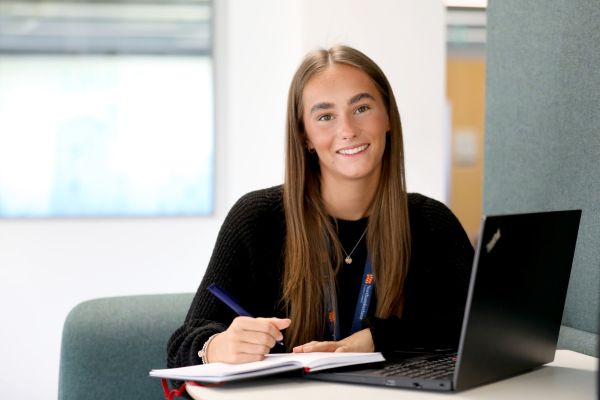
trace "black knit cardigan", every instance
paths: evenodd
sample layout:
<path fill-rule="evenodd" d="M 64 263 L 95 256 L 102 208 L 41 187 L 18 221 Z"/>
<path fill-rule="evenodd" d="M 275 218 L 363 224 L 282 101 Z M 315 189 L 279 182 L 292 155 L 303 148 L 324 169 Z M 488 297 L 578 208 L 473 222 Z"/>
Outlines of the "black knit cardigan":
<path fill-rule="evenodd" d="M 205 289 L 212 283 L 220 285 L 233 295 L 255 317 L 287 317 L 281 302 L 284 239 L 286 231 L 281 185 L 246 194 L 232 207 L 221 228 L 207 269 L 191 305 L 184 323 L 172 335 L 168 343 L 168 367 L 177 367 L 202 363 L 197 354 L 209 336 L 226 329 L 237 315 Z M 473 249 L 464 230 L 457 219 L 444 204 L 419 194 L 412 193 L 408 196 L 411 237 L 411 257 L 404 290 L 404 306 L 402 316 L 383 319 L 374 317 L 374 306 L 370 307 L 367 319 L 362 324 L 371 329 L 376 351 L 386 351 L 421 348 L 430 349 L 457 347 L 465 306 L 473 255 Z M 352 266 L 343 266 L 337 278 L 339 312 L 343 335 L 348 334 L 356 303 L 366 255 L 366 241 L 362 240 L 353 254 Z M 337 221 L 341 243 L 349 252 L 365 229 L 367 219 L 356 221 Z M 314 340 L 330 340 L 325 332 L 322 338 L 317 336 Z"/>

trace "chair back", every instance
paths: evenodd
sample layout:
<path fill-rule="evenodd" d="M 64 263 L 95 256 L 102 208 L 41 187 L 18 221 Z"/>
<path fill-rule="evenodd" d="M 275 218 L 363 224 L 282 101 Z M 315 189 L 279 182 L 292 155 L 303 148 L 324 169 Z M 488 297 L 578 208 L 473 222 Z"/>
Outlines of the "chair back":
<path fill-rule="evenodd" d="M 59 388 L 58 400 L 104 399 L 142 399 L 147 400 L 164 398 L 160 380 L 149 378 L 148 371 L 154 368 L 166 368 L 166 348 L 169 337 L 183 322 L 193 297 L 192 293 L 176 294 L 144 295 L 94 299 L 77 305 L 67 316 L 63 330 L 60 363 Z"/>

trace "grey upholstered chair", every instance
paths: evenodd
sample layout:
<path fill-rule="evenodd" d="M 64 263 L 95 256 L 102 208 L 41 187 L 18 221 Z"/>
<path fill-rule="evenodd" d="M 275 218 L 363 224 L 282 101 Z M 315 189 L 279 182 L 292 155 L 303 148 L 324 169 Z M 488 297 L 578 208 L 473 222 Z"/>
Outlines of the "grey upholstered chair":
<path fill-rule="evenodd" d="M 169 336 L 183 321 L 192 299 L 193 293 L 179 294 L 147 295 L 105 298 L 87 301 L 76 306 L 69 314 L 64 324 L 61 353 L 58 400 L 113 399 L 142 399 L 147 400 L 164 398 L 160 380 L 147 377 L 151 368 L 166 368 L 166 347 Z"/>

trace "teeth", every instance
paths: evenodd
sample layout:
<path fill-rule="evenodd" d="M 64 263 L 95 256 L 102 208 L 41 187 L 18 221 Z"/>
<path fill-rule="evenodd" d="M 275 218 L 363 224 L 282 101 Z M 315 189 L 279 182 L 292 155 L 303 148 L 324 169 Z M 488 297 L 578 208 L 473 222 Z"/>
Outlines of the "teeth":
<path fill-rule="evenodd" d="M 356 154 L 366 149 L 369 145 L 367 144 L 351 149 L 339 150 L 338 153 L 346 155 L 351 155 Z"/>

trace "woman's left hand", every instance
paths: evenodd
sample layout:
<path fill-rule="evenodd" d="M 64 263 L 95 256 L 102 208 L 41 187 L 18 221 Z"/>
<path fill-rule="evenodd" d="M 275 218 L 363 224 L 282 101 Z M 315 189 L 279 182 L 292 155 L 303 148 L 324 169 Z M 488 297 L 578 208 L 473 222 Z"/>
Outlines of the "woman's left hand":
<path fill-rule="evenodd" d="M 370 329 L 367 328 L 357 332 L 342 340 L 338 341 L 326 341 L 322 342 L 314 341 L 292 348 L 294 353 L 325 352 L 374 352 L 374 345 Z"/>

